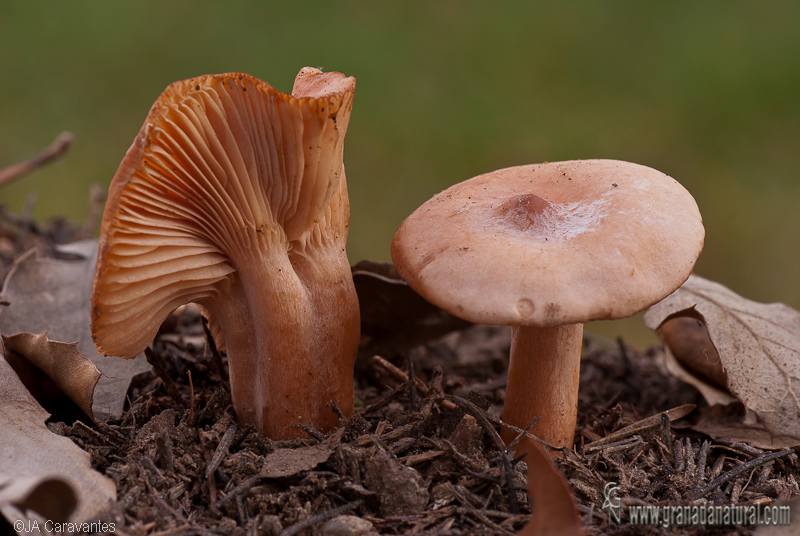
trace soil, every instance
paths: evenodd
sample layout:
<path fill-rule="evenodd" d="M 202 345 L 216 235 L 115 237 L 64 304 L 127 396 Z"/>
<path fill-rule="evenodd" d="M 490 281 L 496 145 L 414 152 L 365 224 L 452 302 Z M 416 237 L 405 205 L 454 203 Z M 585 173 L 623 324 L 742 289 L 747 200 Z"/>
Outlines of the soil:
<path fill-rule="evenodd" d="M 521 457 L 497 448 L 483 422 L 497 423 L 503 401 L 510 338 L 507 328 L 442 324 L 455 330 L 443 335 L 422 325 L 411 347 L 381 339 L 386 330 L 367 326 L 355 370 L 357 412 L 327 437 L 308 427 L 306 439 L 273 442 L 236 423 L 227 382 L 226 360 L 207 343 L 202 318 L 190 307 L 166 322 L 148 354 L 155 372 L 138 377 L 129 391 L 130 406 L 120 420 L 98 424 L 56 416 L 48 424 L 51 431 L 68 437 L 91 454 L 92 465 L 117 483 L 117 503 L 106 516 L 122 535 L 323 535 L 350 534 L 503 535 L 515 533 L 527 523 L 531 510 L 526 490 L 527 469 Z M 641 419 L 687 404 L 705 405 L 698 391 L 665 373 L 658 347 L 640 351 L 623 343 L 585 336 L 578 421 L 574 449 L 555 462 L 571 485 L 587 535 L 679 534 L 753 534 L 754 527 L 646 527 L 615 523 L 603 509 L 605 484 L 614 482 L 627 505 L 766 504 L 799 496 L 800 464 L 795 453 L 762 463 L 763 450 L 724 439 L 714 439 L 681 426 L 664 418 L 638 432 L 598 448 L 587 445 Z M 47 248 L 77 238 L 84 230 L 61 220 L 40 226 L 0 211 L 0 276 L 17 254 L 35 244 Z M 414 332 L 414 318 L 407 318 L 402 330 Z"/>

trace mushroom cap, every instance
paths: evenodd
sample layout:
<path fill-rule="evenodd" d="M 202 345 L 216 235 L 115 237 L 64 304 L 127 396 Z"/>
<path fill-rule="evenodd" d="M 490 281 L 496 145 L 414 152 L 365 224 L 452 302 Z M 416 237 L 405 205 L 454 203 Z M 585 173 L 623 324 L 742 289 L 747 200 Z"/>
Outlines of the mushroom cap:
<path fill-rule="evenodd" d="M 703 246 L 704 230 L 696 201 L 675 179 L 646 166 L 614 160 L 580 160 L 513 167 L 481 175 L 453 186 L 431 198 L 406 219 L 395 234 L 390 252 L 400 275 L 425 299 L 457 316 L 473 322 L 498 325 L 528 325 L 544 327 L 631 316 L 669 295 L 688 278 Z"/>
<path fill-rule="evenodd" d="M 297 74 L 292 94 L 280 92 L 262 80 L 243 73 L 206 75 L 173 83 L 158 98 L 112 180 L 102 222 L 92 297 L 92 330 L 95 343 L 103 354 L 134 357 L 151 342 L 163 320 L 177 307 L 188 302 L 208 303 L 225 295 L 241 264 L 257 262 L 264 248 L 300 252 L 319 243 L 338 245 L 343 252 L 349 224 L 349 208 L 343 164 L 343 144 L 354 97 L 355 79 L 336 72 L 325 73 L 307 66 Z"/>

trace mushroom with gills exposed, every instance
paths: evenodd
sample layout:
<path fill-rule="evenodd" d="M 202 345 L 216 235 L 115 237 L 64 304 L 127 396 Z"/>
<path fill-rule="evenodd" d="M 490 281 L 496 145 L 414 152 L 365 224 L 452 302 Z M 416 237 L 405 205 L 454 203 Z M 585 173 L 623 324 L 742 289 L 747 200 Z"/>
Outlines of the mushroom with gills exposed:
<path fill-rule="evenodd" d="M 101 353 L 131 358 L 150 344 L 163 320 L 179 305 L 196 301 L 207 315 L 218 346 L 227 351 L 233 404 L 239 420 L 271 438 L 283 439 L 305 434 L 297 425 L 307 424 L 325 433 L 338 425 L 338 417 L 329 403 L 332 399 L 348 417 L 353 411 L 353 368 L 360 332 L 358 303 L 345 250 L 349 224 L 349 205 L 343 163 L 343 144 L 353 103 L 355 79 L 306 67 L 297 76 L 291 94 L 281 93 L 257 78 L 240 73 L 201 76 L 171 84 L 156 101 L 112 181 L 102 223 L 97 266 L 92 291 L 92 332 Z"/>
<path fill-rule="evenodd" d="M 656 170 L 636 164 L 611 160 L 582 160 L 513 167 L 484 174 L 448 188 L 422 205 L 401 224 L 392 241 L 391 254 L 399 273 L 412 288 L 433 304 L 470 322 L 512 326 L 512 340 L 503 421 L 524 430 L 537 416 L 542 420 L 530 431 L 553 447 L 571 447 L 576 423 L 583 323 L 593 320 L 625 318 L 633 315 L 669 295 L 689 277 L 704 243 L 704 228 L 695 200 L 676 180 Z M 517 434 L 504 428 L 503 438 L 507 443 Z M 527 438 L 520 442 L 520 450 L 527 450 Z"/>

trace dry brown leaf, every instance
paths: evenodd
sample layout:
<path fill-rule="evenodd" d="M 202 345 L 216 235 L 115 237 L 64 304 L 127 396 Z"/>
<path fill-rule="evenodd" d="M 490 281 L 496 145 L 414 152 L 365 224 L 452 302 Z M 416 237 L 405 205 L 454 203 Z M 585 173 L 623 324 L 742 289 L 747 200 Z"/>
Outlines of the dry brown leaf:
<path fill-rule="evenodd" d="M 62 392 L 68 396 L 87 415 L 94 420 L 92 405 L 95 387 L 102 374 L 94 364 L 80 352 L 76 344 L 53 341 L 49 340 L 46 333 L 38 335 L 29 333 L 20 333 L 9 337 L 3 337 L 7 349 L 22 355 L 55 382 Z"/>
<path fill-rule="evenodd" d="M 333 451 L 326 445 L 318 445 L 309 447 L 279 449 L 265 456 L 259 476 L 269 478 L 283 478 L 295 475 L 301 472 L 312 470 L 320 464 L 326 462 L 330 457 Z"/>
<path fill-rule="evenodd" d="M 312 470 L 318 465 L 327 461 L 335 449 L 343 434 L 343 429 L 338 429 L 328 439 L 319 444 L 307 447 L 278 449 L 264 457 L 263 464 L 258 476 L 269 478 L 282 478 L 292 476 L 304 471 Z"/>
<path fill-rule="evenodd" d="M 369 350 L 369 355 L 386 353 L 386 347 L 396 351 L 403 348 L 409 348 L 426 341 L 435 339 L 451 331 L 469 327 L 471 323 L 458 318 L 429 303 L 421 297 L 402 280 L 392 263 L 384 263 L 363 260 L 351 267 L 360 306 L 362 333 L 370 338 L 370 342 L 374 347 Z"/>
<path fill-rule="evenodd" d="M 134 376 L 150 369 L 143 357 L 129 360 L 99 355 L 92 339 L 90 324 L 90 294 L 97 249 L 97 240 L 85 240 L 57 248 L 60 258 L 40 257 L 34 248 L 17 260 L 6 278 L 2 291 L 2 299 L 10 302 L 10 306 L 0 309 L 0 331 L 9 336 L 21 333 L 47 333 L 51 341 L 75 343 L 82 354 L 91 360 L 103 374 L 96 383 L 92 408 L 94 417 L 100 420 L 121 417 L 129 383 Z"/>
<path fill-rule="evenodd" d="M 8 494 L 5 501 L 0 501 L 0 510 L 9 522 L 31 519 L 22 509 L 31 509 L 47 516 L 67 516 L 72 523 L 81 523 L 94 519 L 109 506 L 116 496 L 116 488 L 112 481 L 91 468 L 90 455 L 65 437 L 54 434 L 47 429 L 45 422 L 49 415 L 32 397 L 5 359 L 5 352 L 0 338 L 0 428 L 3 440 L 0 444 L 0 485 Z M 55 483 L 62 481 L 68 483 L 69 491 L 61 484 Z"/>
<path fill-rule="evenodd" d="M 740 400 L 748 410 L 753 411 L 771 436 L 800 438 L 800 312 L 782 304 L 763 304 L 743 298 L 722 285 L 693 275 L 675 292 L 648 310 L 644 318 L 648 328 L 658 329 L 666 320 L 677 317 L 697 317 L 706 324 L 710 338 L 719 355 L 726 373 L 728 390 Z"/>
<path fill-rule="evenodd" d="M 739 401 L 732 404 L 710 406 L 699 411 L 699 417 L 696 422 L 677 424 L 676 428 L 688 428 L 705 434 L 716 439 L 722 438 L 751 445 L 764 450 L 776 450 L 796 447 L 800 442 L 797 437 L 773 435 L 766 430 L 762 423 L 757 420 L 754 413 L 746 411 Z"/>
<path fill-rule="evenodd" d="M 522 536 L 580 536 L 584 534 L 581 525 L 581 520 L 568 483 L 564 475 L 553 466 L 548 455 L 538 443 L 530 442 L 531 447 L 525 459 L 528 469 L 528 490 L 533 510 L 530 522 L 518 534 Z"/>
<path fill-rule="evenodd" d="M 15 478 L 0 474 L 0 511 L 8 512 L 7 516 L 14 516 L 11 510 L 13 508 L 20 512 L 34 511 L 46 519 L 58 523 L 66 523 L 77 506 L 77 497 L 71 485 L 61 477 L 19 477 Z M 7 517 L 8 520 L 13 522 L 12 518 Z"/>

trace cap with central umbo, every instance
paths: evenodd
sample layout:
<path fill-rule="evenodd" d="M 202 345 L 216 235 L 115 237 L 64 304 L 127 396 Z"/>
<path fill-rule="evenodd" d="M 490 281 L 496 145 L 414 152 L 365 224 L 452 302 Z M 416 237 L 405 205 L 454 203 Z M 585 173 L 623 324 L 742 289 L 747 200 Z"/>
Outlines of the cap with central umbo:
<path fill-rule="evenodd" d="M 692 270 L 703 245 L 704 231 L 700 214 L 693 197 L 673 178 L 645 166 L 613 160 L 584 160 L 521 166 L 491 172 L 455 185 L 431 198 L 403 222 L 392 241 L 392 258 L 405 281 L 427 300 L 455 315 L 476 323 L 512 326 L 513 337 L 503 420 L 523 429 L 538 416 L 541 420 L 531 432 L 555 447 L 571 446 L 576 420 L 582 324 L 586 321 L 629 317 L 667 296 L 684 282 Z"/>

